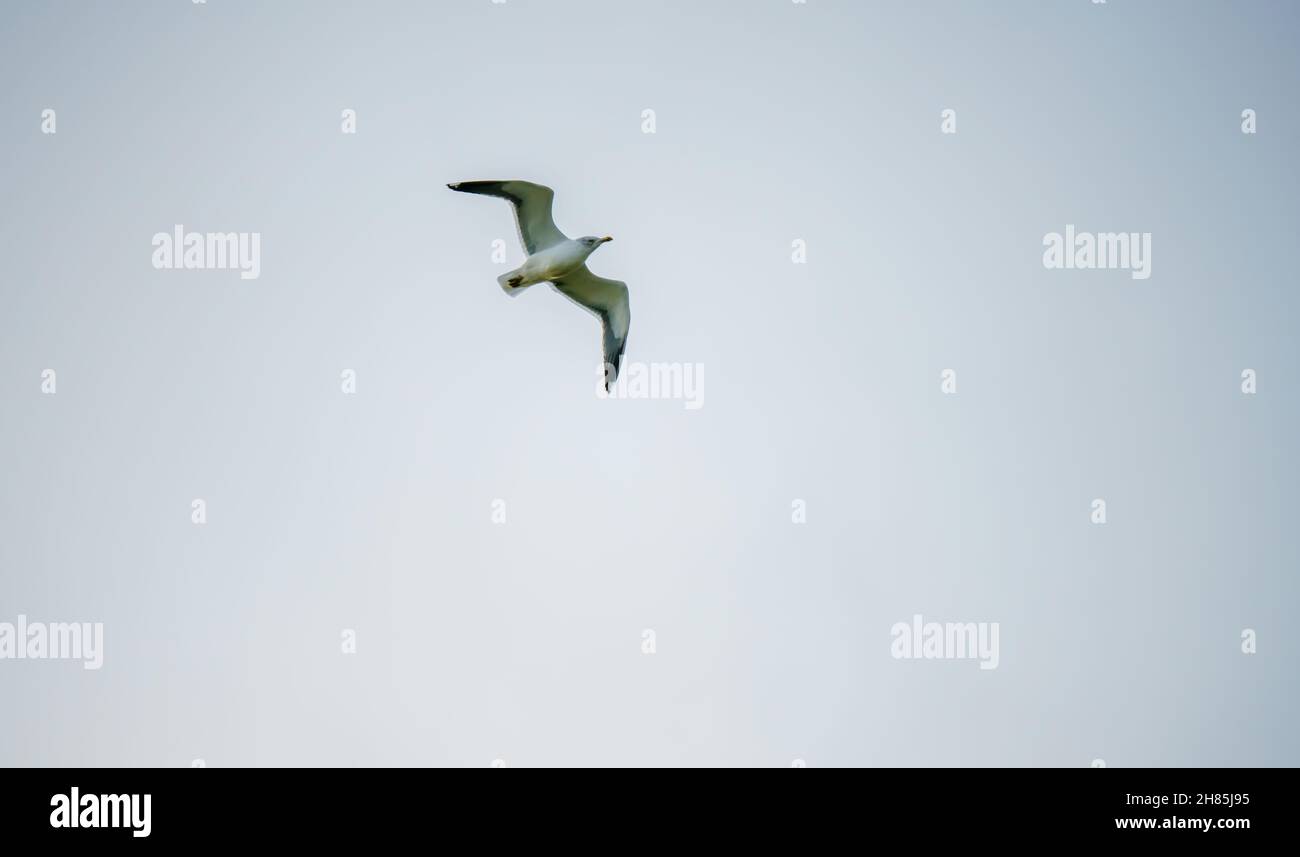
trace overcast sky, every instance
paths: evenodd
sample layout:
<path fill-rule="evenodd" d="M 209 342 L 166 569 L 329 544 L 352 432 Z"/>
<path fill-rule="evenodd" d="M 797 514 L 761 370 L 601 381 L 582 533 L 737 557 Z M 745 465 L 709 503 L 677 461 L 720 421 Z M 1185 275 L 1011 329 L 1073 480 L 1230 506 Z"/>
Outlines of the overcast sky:
<path fill-rule="evenodd" d="M 0 763 L 11 765 L 554 765 L 1089 765 L 1298 765 L 1296 454 L 1297 10 L 1290 2 L 952 2 L 577 0 L 343 3 L 157 2 L 7 4 L 0 16 L 0 258 L 0 622 L 103 622 L 103 668 L 50 660 L 0 660 Z M 448 192 L 446 182 L 489 178 L 537 180 L 556 189 L 555 220 L 569 235 L 615 235 L 590 264 L 632 290 L 628 363 L 702 365 L 701 399 L 597 399 L 598 323 L 544 285 L 508 299 L 494 279 L 523 259 L 506 202 Z M 1151 272 L 1045 269 L 1043 237 L 1071 226 L 1088 233 L 1151 233 Z M 155 269 L 152 237 L 184 230 L 258 234 L 260 272 Z M 999 660 L 893 658 L 891 628 L 919 614 L 925 621 L 998 624 Z"/>

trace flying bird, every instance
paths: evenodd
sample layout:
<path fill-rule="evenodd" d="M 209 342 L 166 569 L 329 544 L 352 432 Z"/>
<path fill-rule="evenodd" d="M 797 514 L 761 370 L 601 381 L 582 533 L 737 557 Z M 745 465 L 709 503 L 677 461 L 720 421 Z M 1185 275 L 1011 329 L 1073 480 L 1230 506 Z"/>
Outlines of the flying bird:
<path fill-rule="evenodd" d="M 520 240 L 528 256 L 522 266 L 499 277 L 498 282 L 506 293 L 512 296 L 537 283 L 550 282 L 555 289 L 600 319 L 603 331 L 604 381 L 607 392 L 617 379 L 625 348 L 630 322 L 629 292 L 626 283 L 597 276 L 586 267 L 586 259 L 602 245 L 613 240 L 612 236 L 570 239 L 557 228 L 552 217 L 553 189 L 525 181 L 505 181 L 472 181 L 447 184 L 454 191 L 500 197 L 513 203 Z"/>

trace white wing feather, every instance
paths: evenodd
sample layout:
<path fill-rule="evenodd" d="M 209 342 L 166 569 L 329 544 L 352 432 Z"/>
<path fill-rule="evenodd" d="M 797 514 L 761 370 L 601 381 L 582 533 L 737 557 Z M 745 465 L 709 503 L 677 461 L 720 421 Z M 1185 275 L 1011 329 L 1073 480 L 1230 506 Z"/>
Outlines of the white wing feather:
<path fill-rule="evenodd" d="M 524 181 L 511 180 L 507 181 L 473 181 L 448 184 L 449 188 L 458 191 L 499 197 L 511 202 L 515 211 L 517 228 L 526 253 L 530 255 L 568 240 L 555 224 L 552 215 L 554 192 L 548 187 Z"/>
<path fill-rule="evenodd" d="M 623 282 L 602 278 L 594 274 L 583 264 L 553 283 L 557 290 L 598 317 L 602 324 L 606 391 L 616 382 L 620 369 L 630 325 L 630 307 L 628 286 Z"/>

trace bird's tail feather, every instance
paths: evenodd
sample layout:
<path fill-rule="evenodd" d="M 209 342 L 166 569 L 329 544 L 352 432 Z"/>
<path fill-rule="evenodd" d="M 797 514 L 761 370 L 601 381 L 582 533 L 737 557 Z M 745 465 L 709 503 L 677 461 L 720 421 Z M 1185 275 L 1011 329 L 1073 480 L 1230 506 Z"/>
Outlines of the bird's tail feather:
<path fill-rule="evenodd" d="M 519 270 L 515 270 L 498 277 L 498 282 L 507 295 L 515 296 L 533 284 L 522 284 L 523 277 Z"/>

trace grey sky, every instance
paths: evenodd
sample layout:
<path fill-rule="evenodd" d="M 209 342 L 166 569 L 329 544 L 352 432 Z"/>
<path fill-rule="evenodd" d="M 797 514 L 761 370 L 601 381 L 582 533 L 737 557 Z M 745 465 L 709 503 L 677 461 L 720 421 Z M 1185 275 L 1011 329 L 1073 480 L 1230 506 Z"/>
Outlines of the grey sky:
<path fill-rule="evenodd" d="M 7 4 L 0 50 L 0 254 L 0 621 L 103 622 L 103 666 L 0 659 L 0 763 L 12 765 L 488 765 L 861 765 L 1297 765 L 1296 388 L 1297 9 L 1285 2 L 664 2 L 160 2 Z M 557 224 L 571 235 L 617 235 L 590 267 L 631 287 L 629 361 L 703 363 L 706 402 L 596 400 L 597 323 L 543 285 L 509 300 L 495 284 L 494 238 L 521 260 L 507 205 L 448 192 L 447 181 L 520 177 L 555 187 Z M 151 236 L 174 228 L 261 233 L 261 276 L 152 268 Z M 1152 234 L 1153 274 L 1044 269 L 1042 237 L 1070 226 Z M 890 628 L 919 614 L 939 622 L 999 622 L 1000 664 L 892 659 Z M 524 36 L 582 47 L 538 55 L 505 47 Z M 357 111 L 357 134 L 340 134 L 341 110 Z M 1089 522 L 1093 499 L 1107 499 L 1107 524 Z M 1257 110 L 1258 134 L 1240 133 L 1244 108 Z M 1241 394 L 1244 368 L 1258 371 L 1258 394 Z M 957 134 L 940 133 L 941 110 L 957 111 Z M 57 134 L 40 133 L 44 108 L 57 110 Z M 1258 654 L 1240 652 L 1245 628 L 1258 631 Z M 942 370 L 957 371 L 957 394 L 940 392 Z M 190 523 L 194 498 L 207 502 L 207 524 Z M 356 370 L 357 394 L 340 392 L 342 370 Z M 356 630 L 357 653 L 340 652 L 342 629 Z M 57 394 L 40 392 L 45 368 L 57 370 Z M 807 241 L 807 264 L 791 263 L 794 240 Z M 793 500 L 806 501 L 807 523 L 791 523 Z M 642 134 L 642 110 L 655 110 L 656 134 Z"/>

